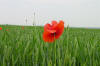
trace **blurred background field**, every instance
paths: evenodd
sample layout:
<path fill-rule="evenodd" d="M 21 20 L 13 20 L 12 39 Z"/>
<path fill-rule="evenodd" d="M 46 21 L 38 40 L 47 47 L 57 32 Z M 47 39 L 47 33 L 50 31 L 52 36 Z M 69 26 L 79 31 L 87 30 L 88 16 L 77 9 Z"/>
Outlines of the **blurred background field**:
<path fill-rule="evenodd" d="M 42 38 L 43 28 L 44 27 L 36 26 L 23 26 L 24 27 L 22 30 L 22 26 L 1 25 L 0 26 L 4 29 L 0 30 L 0 66 L 100 66 L 100 29 L 96 29 L 80 28 L 66 28 L 65 27 L 64 32 L 60 38 L 53 43 L 45 43 Z"/>

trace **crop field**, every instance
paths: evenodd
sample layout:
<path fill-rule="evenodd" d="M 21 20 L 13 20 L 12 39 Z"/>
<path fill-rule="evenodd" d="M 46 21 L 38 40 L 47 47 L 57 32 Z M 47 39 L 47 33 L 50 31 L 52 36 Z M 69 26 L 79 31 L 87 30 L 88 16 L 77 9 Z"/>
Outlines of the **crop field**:
<path fill-rule="evenodd" d="M 0 31 L 0 66 L 100 66 L 100 29 L 96 29 L 80 28 L 65 28 L 63 33 L 59 39 L 52 43 L 48 43 L 44 42 L 42 37 L 43 33 L 43 27 L 35 26 L 24 26 L 24 28 L 21 27 L 23 26 L 17 26 L 1 25 L 0 27 L 4 28 L 1 30 Z"/>

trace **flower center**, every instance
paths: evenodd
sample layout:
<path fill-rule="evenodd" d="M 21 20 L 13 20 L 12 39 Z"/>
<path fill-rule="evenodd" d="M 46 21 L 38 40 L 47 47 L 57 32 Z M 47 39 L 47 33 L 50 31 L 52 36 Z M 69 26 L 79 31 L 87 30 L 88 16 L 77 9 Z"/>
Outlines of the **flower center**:
<path fill-rule="evenodd" d="M 55 36 L 56 35 L 56 31 L 55 33 L 51 33 L 51 36 Z"/>

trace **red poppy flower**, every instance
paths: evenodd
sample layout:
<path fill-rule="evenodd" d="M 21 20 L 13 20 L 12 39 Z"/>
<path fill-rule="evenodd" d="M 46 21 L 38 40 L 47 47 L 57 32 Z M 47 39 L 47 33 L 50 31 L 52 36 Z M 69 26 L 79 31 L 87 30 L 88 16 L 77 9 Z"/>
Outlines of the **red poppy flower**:
<path fill-rule="evenodd" d="M 6 31 L 9 31 L 7 28 Z"/>
<path fill-rule="evenodd" d="M 0 30 L 2 30 L 2 27 L 0 27 Z"/>
<path fill-rule="evenodd" d="M 60 37 L 64 30 L 64 21 L 60 20 L 58 24 L 57 21 L 52 21 L 52 24 L 47 24 L 44 26 L 43 39 L 45 42 L 54 42 L 54 40 L 59 38 Z"/>
<path fill-rule="evenodd" d="M 24 30 L 24 26 L 22 26 L 23 31 Z"/>

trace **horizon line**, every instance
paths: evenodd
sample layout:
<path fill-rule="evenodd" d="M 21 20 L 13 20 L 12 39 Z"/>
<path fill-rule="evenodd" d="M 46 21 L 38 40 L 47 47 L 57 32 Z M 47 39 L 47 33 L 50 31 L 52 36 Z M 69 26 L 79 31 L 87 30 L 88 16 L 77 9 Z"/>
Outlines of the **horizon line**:
<path fill-rule="evenodd" d="M 18 24 L 0 24 L 0 25 L 4 25 L 15 26 L 45 26 L 43 25 L 30 25 Z M 67 25 L 67 27 L 74 28 L 91 28 L 89 29 L 93 28 L 100 29 L 100 27 L 87 27 L 75 26 L 71 26 Z"/>

